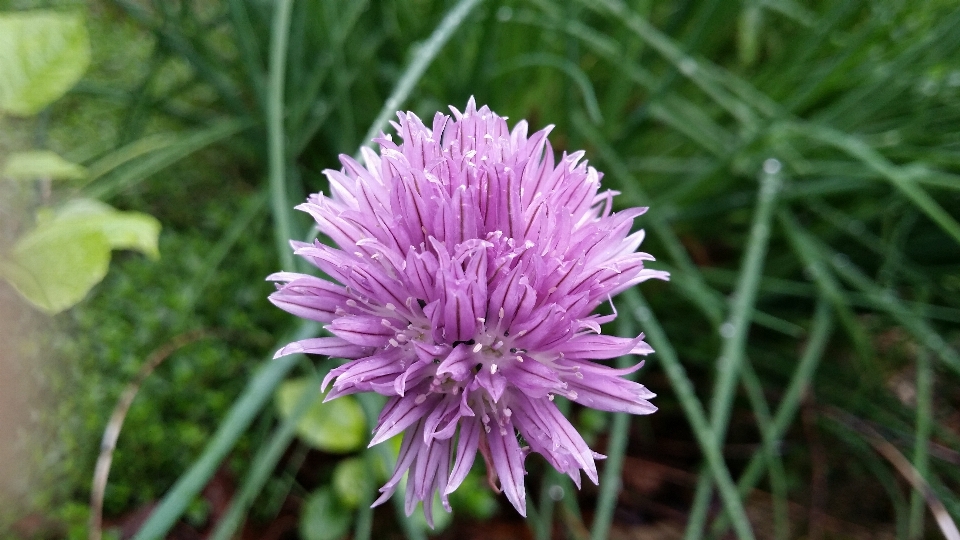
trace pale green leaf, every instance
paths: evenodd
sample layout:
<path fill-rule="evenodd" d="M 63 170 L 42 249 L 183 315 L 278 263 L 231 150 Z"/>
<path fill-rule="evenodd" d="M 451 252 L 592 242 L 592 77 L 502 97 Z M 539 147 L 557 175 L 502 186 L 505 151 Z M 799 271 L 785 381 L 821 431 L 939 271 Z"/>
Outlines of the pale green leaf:
<path fill-rule="evenodd" d="M 345 537 L 349 531 L 353 518 L 353 514 L 339 502 L 328 486 L 323 486 L 309 495 L 302 509 L 299 527 L 300 536 L 306 540 L 338 540 Z"/>
<path fill-rule="evenodd" d="M 40 309 L 50 314 L 58 313 L 78 303 L 106 274 L 112 249 L 134 249 L 154 258 L 159 257 L 158 244 L 160 223 L 151 216 L 136 212 L 121 212 L 97 200 L 75 199 L 56 211 L 44 209 L 38 213 L 37 227 L 19 239 L 0 269 L 0 273 L 28 300 Z"/>
<path fill-rule="evenodd" d="M 2 176 L 14 180 L 34 180 L 38 179 L 71 180 L 84 178 L 88 172 L 84 167 L 67 161 L 52 151 L 44 150 L 35 150 L 14 153 L 9 156 L 3 169 Z"/>
<path fill-rule="evenodd" d="M 35 114 L 65 94 L 80 78 L 90 63 L 90 41 L 83 16 L 78 13 L 60 13 L 49 10 L 0 14 L 0 85 L 0 110 L 23 116 Z"/>
<path fill-rule="evenodd" d="M 297 427 L 297 433 L 304 442 L 320 450 L 336 453 L 345 453 L 361 449 L 366 441 L 366 429 L 363 411 L 354 398 L 347 396 L 324 403 L 322 394 L 302 418 Z M 279 388 L 275 397 L 276 405 L 281 416 L 286 417 L 291 414 L 300 395 L 309 384 L 317 384 L 311 379 L 294 379 L 284 382 Z"/>
<path fill-rule="evenodd" d="M 106 274 L 110 258 L 110 245 L 105 235 L 97 229 L 76 229 L 58 224 L 40 227 L 20 238 L 13 248 L 9 258 L 0 265 L 0 272 L 24 298 L 41 310 L 52 315 L 60 312 L 74 305 L 84 298 L 91 288 L 101 281 Z"/>
<path fill-rule="evenodd" d="M 46 221 L 62 224 L 79 229 L 97 229 L 105 235 L 111 249 L 129 249 L 138 251 L 152 258 L 159 258 L 158 242 L 161 225 L 157 219 L 145 213 L 129 211 L 119 211 L 104 203 L 93 199 L 73 199 L 51 216 L 43 215 L 37 220 L 42 223 Z"/>
<path fill-rule="evenodd" d="M 372 471 L 364 459 L 358 457 L 345 459 L 339 462 L 334 469 L 332 483 L 336 494 L 340 502 L 350 508 L 356 508 L 374 489 Z"/>

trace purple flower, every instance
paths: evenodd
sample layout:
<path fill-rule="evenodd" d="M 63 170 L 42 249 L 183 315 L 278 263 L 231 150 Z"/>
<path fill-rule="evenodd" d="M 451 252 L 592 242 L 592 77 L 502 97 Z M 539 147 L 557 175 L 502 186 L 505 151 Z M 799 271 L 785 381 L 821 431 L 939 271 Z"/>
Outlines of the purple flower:
<path fill-rule="evenodd" d="M 396 144 L 389 135 L 379 137 L 380 155 L 364 147 L 364 164 L 342 155 L 343 171 L 327 170 L 331 195 L 316 194 L 298 208 L 313 216 L 322 232 L 337 246 L 293 242 L 295 251 L 335 281 L 282 271 L 268 278 L 283 283 L 269 300 L 297 316 L 322 322 L 332 335 L 290 343 L 276 354 L 309 353 L 352 359 L 329 373 L 322 385 L 334 384 L 326 399 L 370 390 L 389 397 L 370 445 L 404 433 L 396 468 L 375 505 L 388 500 L 407 471 L 406 508 L 409 515 L 421 500 L 429 522 L 435 492 L 449 512 L 448 497 L 463 481 L 480 450 L 495 490 L 497 483 L 517 510 L 525 516 L 524 459 L 533 450 L 579 485 L 581 469 L 594 484 L 598 479 L 594 453 L 552 401 L 558 395 L 594 409 L 646 415 L 654 411 L 651 391 L 622 377 L 642 366 L 616 370 L 596 362 L 628 354 L 646 355 L 653 351 L 642 339 L 601 335 L 601 326 L 617 316 L 591 313 L 618 293 L 650 278 L 667 279 L 668 273 L 644 268 L 651 255 L 637 251 L 645 233 L 629 231 L 644 207 L 612 213 L 613 190 L 599 192 L 601 174 L 581 160 L 584 152 L 564 153 L 557 164 L 548 136 L 551 126 L 528 136 L 525 120 L 509 130 L 505 119 L 482 107 L 478 111 L 472 97 L 463 113 L 451 107 L 453 119 L 437 112 L 430 129 L 413 113 L 400 114 L 394 127 L 404 142 Z"/>

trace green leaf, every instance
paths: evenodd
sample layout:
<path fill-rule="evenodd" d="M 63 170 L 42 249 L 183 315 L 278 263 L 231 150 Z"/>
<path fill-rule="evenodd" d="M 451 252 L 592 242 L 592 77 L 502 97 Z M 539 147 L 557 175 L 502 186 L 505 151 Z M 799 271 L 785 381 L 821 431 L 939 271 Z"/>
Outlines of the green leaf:
<path fill-rule="evenodd" d="M 339 462 L 334 470 L 332 484 L 340 502 L 351 508 L 356 508 L 362 501 L 366 500 L 368 493 L 372 491 L 374 487 L 371 476 L 372 472 L 363 458 L 349 458 Z"/>
<path fill-rule="evenodd" d="M 32 11 L 17 13 L 7 13 L 0 15 L 0 76 L 0 110 L 23 116 L 33 115 L 61 97 L 78 81 L 90 63 L 90 42 L 83 16 L 78 13 L 60 13 L 49 11 Z"/>
<path fill-rule="evenodd" d="M 312 493 L 306 501 L 302 511 L 299 527 L 301 537 L 307 540 L 338 540 L 345 537 L 349 531 L 353 518 L 353 513 L 339 502 L 329 486 L 323 486 Z"/>
<path fill-rule="evenodd" d="M 19 239 L 7 259 L 0 264 L 0 273 L 29 301 L 42 311 L 52 315 L 75 305 L 107 274 L 111 249 L 134 249 L 154 258 L 159 257 L 158 242 L 160 223 L 151 216 L 136 212 L 121 212 L 99 201 L 77 198 L 56 211 L 45 209 L 38 214 L 37 227 Z"/>
<path fill-rule="evenodd" d="M 2 176 L 14 180 L 34 180 L 38 179 L 71 180 L 84 178 L 87 174 L 86 168 L 65 160 L 54 152 L 45 150 L 34 150 L 14 153 L 9 156 L 4 167 Z"/>
<path fill-rule="evenodd" d="M 129 249 L 138 251 L 154 259 L 159 258 L 158 242 L 161 225 L 157 219 L 147 214 L 130 211 L 118 211 L 109 205 L 93 199 L 74 199 L 58 210 L 52 221 L 76 228 L 95 228 L 105 235 L 111 249 Z"/>
<path fill-rule="evenodd" d="M 347 396 L 324 403 L 321 395 L 297 425 L 297 433 L 304 442 L 320 450 L 336 453 L 348 453 L 361 448 L 366 441 L 366 428 L 364 416 L 361 408 L 354 398 Z M 308 385 L 317 383 L 310 379 L 294 379 L 284 382 L 279 388 L 275 397 L 275 402 L 280 415 L 285 418 L 291 414 L 300 395 Z"/>
<path fill-rule="evenodd" d="M 91 288 L 101 281 L 106 274 L 110 259 L 110 246 L 105 234 L 96 229 L 74 229 L 68 226 L 53 225 L 40 227 L 20 238 L 14 247 L 9 260 L 0 262 L 0 272 L 24 298 L 41 310 L 52 315 L 60 312 L 74 305 L 84 298 Z"/>

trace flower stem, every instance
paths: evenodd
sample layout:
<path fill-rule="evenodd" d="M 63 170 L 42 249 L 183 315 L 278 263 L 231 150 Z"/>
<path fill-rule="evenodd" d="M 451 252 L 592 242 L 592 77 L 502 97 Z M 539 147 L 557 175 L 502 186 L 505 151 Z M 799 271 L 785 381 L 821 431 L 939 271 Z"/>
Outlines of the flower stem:
<path fill-rule="evenodd" d="M 735 292 L 729 320 L 720 327 L 721 334 L 724 339 L 722 350 L 716 364 L 717 374 L 711 404 L 711 422 L 715 445 L 719 452 L 725 438 L 736 388 L 745 356 L 745 347 L 769 239 L 776 198 L 781 182 L 779 174 L 764 172 L 761 177 L 758 203 L 753 219 L 746 252 Z M 685 536 L 685 540 L 694 540 L 702 537 L 712 490 L 710 478 L 704 472 L 698 481 L 694 502 Z"/>
<path fill-rule="evenodd" d="M 460 0 L 454 8 L 448 12 L 427 40 L 417 51 L 411 63 L 406 69 L 366 134 L 360 143 L 365 146 L 385 128 L 390 117 L 397 112 L 409 96 L 430 64 L 466 17 L 482 0 Z"/>
<path fill-rule="evenodd" d="M 767 432 L 767 436 L 774 441 L 779 441 L 790 425 L 799 407 L 800 401 L 810 384 L 833 330 L 833 320 L 829 301 L 821 298 L 818 302 L 813 319 L 810 336 Z M 761 478 L 768 461 L 758 453 L 750 461 L 738 482 L 738 490 L 742 497 L 749 493 Z M 714 524 L 711 537 L 716 538 L 725 532 L 729 522 L 725 515 L 721 515 Z"/>
<path fill-rule="evenodd" d="M 287 158 L 285 146 L 284 115 L 284 90 L 287 47 L 292 7 L 292 0 L 277 0 L 272 23 L 266 113 L 268 145 L 269 179 L 276 245 L 281 266 L 285 271 L 295 271 L 295 264 L 292 251 L 288 243 L 292 235 L 292 216 L 287 192 L 286 171 Z"/>
<path fill-rule="evenodd" d="M 672 345 L 660 324 L 641 295 L 631 289 L 623 294 L 632 311 L 641 323 L 651 345 L 656 350 L 655 359 L 661 363 L 707 462 L 707 467 L 717 484 L 721 499 L 727 510 L 733 517 L 734 527 L 739 538 L 743 540 L 751 540 L 755 538 L 743 504 L 732 479 L 705 413 L 692 385 Z"/>
<path fill-rule="evenodd" d="M 621 475 L 624 456 L 629 438 L 630 424 L 630 415 L 623 413 L 615 413 L 609 433 L 609 438 L 606 450 L 607 458 L 604 464 L 603 475 L 600 482 L 598 500 L 596 510 L 591 528 L 591 540 L 604 540 L 608 537 L 618 496 L 622 488 L 622 479 Z M 632 316 L 622 316 L 619 321 L 618 335 L 625 337 L 637 335 Z M 631 356 L 625 356 L 617 359 L 617 367 L 622 368 L 631 365 L 636 360 Z M 631 380 L 635 378 L 637 372 L 633 372 L 626 377 Z"/>

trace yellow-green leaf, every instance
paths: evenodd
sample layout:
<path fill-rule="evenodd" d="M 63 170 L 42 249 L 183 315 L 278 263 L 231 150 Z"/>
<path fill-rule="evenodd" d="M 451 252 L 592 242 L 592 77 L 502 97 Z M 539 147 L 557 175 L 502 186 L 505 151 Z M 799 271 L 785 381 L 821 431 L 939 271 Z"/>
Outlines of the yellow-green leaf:
<path fill-rule="evenodd" d="M 111 249 L 129 249 L 138 251 L 152 258 L 159 258 L 158 242 L 161 225 L 157 219 L 145 213 L 129 211 L 119 211 L 104 203 L 91 199 L 74 199 L 59 209 L 51 216 L 38 219 L 42 224 L 46 219 L 51 223 L 58 223 L 79 229 L 97 229 L 105 235 Z"/>
<path fill-rule="evenodd" d="M 297 433 L 304 442 L 320 450 L 335 453 L 348 453 L 362 448 L 366 440 L 366 431 L 365 420 L 362 409 L 353 397 L 347 396 L 324 403 L 322 394 L 301 419 L 297 426 Z M 280 385 L 275 396 L 276 406 L 281 416 L 286 418 L 291 414 L 298 399 L 309 384 L 317 384 L 312 378 L 291 379 Z"/>
<path fill-rule="evenodd" d="M 5 260 L 0 261 L 0 273 L 31 303 L 48 314 L 56 314 L 78 303 L 106 275 L 112 249 L 133 249 L 155 258 L 159 256 L 158 243 L 160 223 L 151 216 L 136 212 L 122 212 L 96 200 L 75 199 L 56 211 L 45 209 L 39 213 L 36 228 L 19 239 Z"/>
<path fill-rule="evenodd" d="M 54 225 L 41 227 L 21 237 L 15 245 L 8 260 L 0 262 L 0 272 L 24 298 L 41 310 L 52 315 L 60 312 L 74 305 L 84 298 L 91 288 L 101 281 L 106 274 L 110 258 L 110 247 L 105 235 L 97 229 L 75 230 L 67 226 Z"/>
<path fill-rule="evenodd" d="M 82 14 L 47 11 L 29 11 L 0 14 L 0 92 L 0 110 L 23 116 L 33 115 L 66 93 L 80 78 L 90 64 L 90 41 Z"/>
<path fill-rule="evenodd" d="M 335 492 L 340 502 L 350 509 L 358 507 L 375 489 L 372 476 L 373 472 L 364 458 L 355 457 L 342 460 L 336 466 L 334 470 L 332 484 Z"/>
<path fill-rule="evenodd" d="M 38 179 L 71 180 L 84 178 L 87 173 L 85 168 L 64 159 L 52 151 L 42 150 L 16 152 L 9 156 L 4 166 L 2 176 L 14 180 L 34 180 Z"/>

